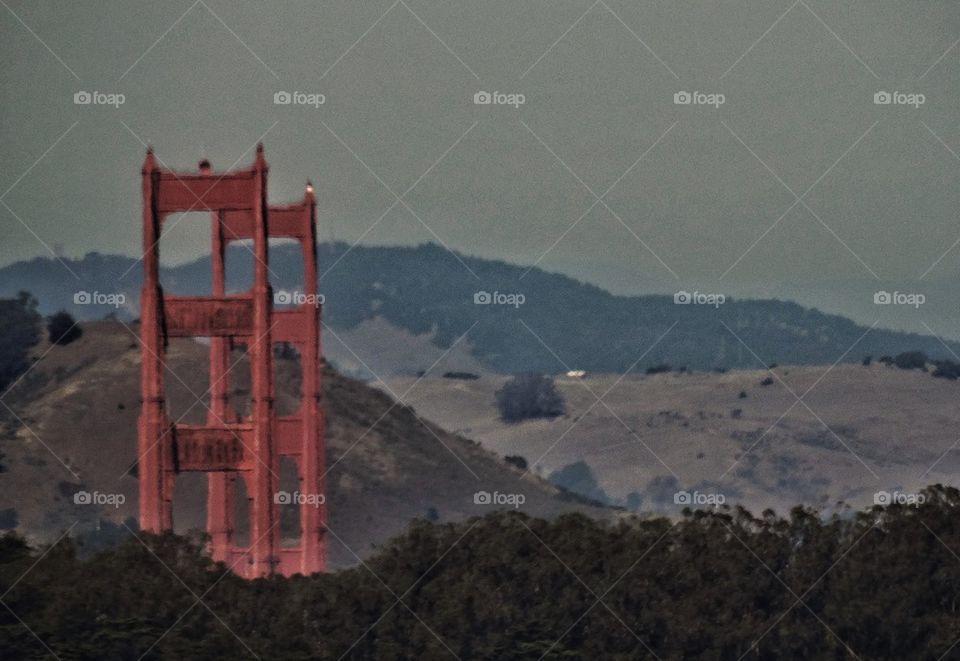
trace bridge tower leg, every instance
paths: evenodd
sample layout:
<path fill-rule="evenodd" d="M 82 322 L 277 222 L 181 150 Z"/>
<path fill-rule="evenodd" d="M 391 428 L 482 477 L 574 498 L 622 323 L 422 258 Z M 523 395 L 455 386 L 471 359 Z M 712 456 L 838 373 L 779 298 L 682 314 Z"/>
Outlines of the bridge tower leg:
<path fill-rule="evenodd" d="M 325 494 L 324 476 L 325 464 L 323 453 L 323 416 L 320 366 L 320 306 L 316 304 L 306 317 L 302 357 L 302 397 L 303 441 L 301 458 L 299 465 L 301 488 L 305 494 Z M 327 516 L 327 505 L 324 498 L 317 505 L 301 504 L 300 512 L 301 534 L 301 560 L 299 570 L 305 574 L 323 571 L 325 567 L 325 536 Z M 307 301 L 318 300 L 316 263 L 317 259 L 315 211 L 315 199 L 312 185 L 308 183 L 306 197 L 307 210 L 305 236 L 301 238 L 304 268 L 304 284 Z M 309 370 L 307 366 L 318 366 Z"/>
<path fill-rule="evenodd" d="M 248 348 L 251 373 L 251 408 L 253 427 L 253 452 L 255 461 L 246 475 L 248 479 L 248 493 L 251 499 L 250 518 L 250 578 L 272 574 L 279 560 L 280 536 L 274 521 L 278 514 L 274 496 L 278 491 L 279 462 L 274 449 L 272 435 L 273 408 L 272 369 L 272 292 L 268 280 L 267 260 L 268 256 L 266 183 L 266 169 L 262 149 L 258 149 L 255 162 L 253 225 L 254 278 L 253 291 L 253 333 Z"/>
<path fill-rule="evenodd" d="M 230 562 L 234 539 L 235 497 L 235 473 L 230 471 L 217 471 L 207 473 L 208 486 L 207 509 L 207 531 L 210 536 L 210 551 L 212 559 L 219 562 Z M 237 416 L 229 406 L 229 387 L 230 353 L 233 343 L 230 337 L 212 337 L 209 341 L 209 383 L 210 407 L 207 417 L 207 425 L 212 426 L 237 421 Z M 216 297 L 225 297 L 225 247 L 223 224 L 220 212 L 211 212 L 211 294 Z M 201 173 L 209 173 L 210 167 L 208 161 L 202 161 L 200 167 Z"/>
<path fill-rule="evenodd" d="M 137 471 L 139 484 L 140 526 L 145 531 L 158 533 L 172 528 L 172 479 L 168 475 L 171 468 L 172 452 L 172 439 L 165 415 L 165 403 L 163 379 L 165 340 L 162 330 L 162 292 L 159 281 L 159 256 L 160 220 L 156 208 L 156 190 L 158 186 L 158 174 L 154 154 L 148 150 L 142 169 L 143 219 L 143 253 L 144 275 L 141 291 L 141 412 L 138 422 L 138 456 Z"/>

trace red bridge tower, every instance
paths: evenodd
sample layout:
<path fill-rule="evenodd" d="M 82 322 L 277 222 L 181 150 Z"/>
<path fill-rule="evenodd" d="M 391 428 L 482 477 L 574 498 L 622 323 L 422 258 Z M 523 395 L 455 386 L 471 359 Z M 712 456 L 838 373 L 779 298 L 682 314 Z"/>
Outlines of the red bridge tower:
<path fill-rule="evenodd" d="M 320 308 L 317 302 L 315 196 L 309 182 L 302 201 L 285 206 L 267 206 L 267 167 L 260 144 L 251 168 L 215 173 L 205 160 L 197 172 L 176 172 L 159 167 L 150 149 L 142 167 L 144 274 L 141 296 L 141 411 L 138 430 L 140 527 L 153 533 L 171 530 L 174 477 L 182 471 L 202 471 L 208 474 L 207 524 L 212 559 L 228 563 L 240 575 L 251 579 L 276 573 L 287 575 L 325 570 L 326 506 L 323 497 L 324 448 L 320 374 Z M 170 214 L 200 210 L 211 213 L 211 296 L 179 296 L 164 294 L 159 281 L 159 244 L 164 218 Z M 167 342 L 169 337 L 209 337 L 209 405 L 206 425 L 189 425 L 170 421 L 166 411 L 163 378 Z M 304 266 L 304 297 L 293 307 L 275 309 L 268 274 L 268 239 L 291 238 L 300 241 Z M 292 416 L 277 416 L 273 409 L 272 348 L 279 341 L 292 344 L 302 359 L 301 409 Z M 299 498 L 301 538 L 295 547 L 282 547 L 279 522 L 279 461 L 283 455 L 295 459 L 300 493 L 313 498 Z M 225 294 L 225 250 L 230 240 L 253 240 L 254 276 L 251 290 L 238 294 Z M 251 385 L 250 417 L 241 418 L 229 406 L 229 354 L 235 340 L 246 345 L 250 363 Z M 249 547 L 237 547 L 234 537 L 235 480 L 243 479 L 249 499 Z"/>

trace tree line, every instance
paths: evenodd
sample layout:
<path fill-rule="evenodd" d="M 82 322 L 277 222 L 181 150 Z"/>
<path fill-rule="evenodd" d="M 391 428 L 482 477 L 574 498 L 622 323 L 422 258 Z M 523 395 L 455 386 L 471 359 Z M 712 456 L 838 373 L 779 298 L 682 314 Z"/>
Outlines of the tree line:
<path fill-rule="evenodd" d="M 0 539 L 0 592 L 7 607 L 0 610 L 0 648 L 4 659 L 44 658 L 51 650 L 62 659 L 340 659 L 849 659 L 960 659 L 960 491 L 938 485 L 924 489 L 924 503 L 890 505 L 823 519 L 815 510 L 797 507 L 784 517 L 768 511 L 756 516 L 743 509 L 687 510 L 680 519 L 627 517 L 609 523 L 572 513 L 547 522 L 518 512 L 499 512 L 457 523 L 418 521 L 359 565 L 322 575 L 244 581 L 206 557 L 200 538 L 135 533 L 114 547 L 89 554 L 69 536 L 50 548 L 34 548 L 12 533 Z"/>

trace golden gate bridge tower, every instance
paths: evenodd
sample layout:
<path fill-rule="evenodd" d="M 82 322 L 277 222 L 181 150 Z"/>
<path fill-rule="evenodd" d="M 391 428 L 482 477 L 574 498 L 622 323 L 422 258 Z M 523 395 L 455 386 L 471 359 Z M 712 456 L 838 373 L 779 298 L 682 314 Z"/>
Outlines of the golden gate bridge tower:
<path fill-rule="evenodd" d="M 238 574 L 250 579 L 275 574 L 308 574 L 325 570 L 326 503 L 323 497 L 324 431 L 320 373 L 320 308 L 317 295 L 316 207 L 313 189 L 309 182 L 301 201 L 279 206 L 267 204 L 267 165 L 260 144 L 251 168 L 214 173 L 206 160 L 196 172 L 176 172 L 160 166 L 149 148 L 142 167 L 144 276 L 141 294 L 141 410 L 138 429 L 140 529 L 155 533 L 171 530 L 174 477 L 187 470 L 207 473 L 207 523 L 212 559 L 227 563 Z M 197 211 L 210 212 L 212 284 L 210 296 L 165 295 L 159 280 L 159 243 L 165 218 L 171 214 Z M 205 425 L 190 425 L 171 420 L 166 411 L 164 384 L 168 339 L 178 337 L 209 337 L 209 406 Z M 272 237 L 298 240 L 304 258 L 304 290 L 296 305 L 275 309 L 268 273 L 268 242 Z M 276 343 L 290 343 L 301 355 L 302 373 L 299 411 L 287 417 L 274 412 L 273 348 Z M 300 493 L 314 496 L 299 500 L 300 538 L 295 546 L 282 547 L 279 520 L 279 458 L 290 457 L 296 464 Z M 254 259 L 253 286 L 246 292 L 228 295 L 225 290 L 225 251 L 230 240 L 251 240 Z M 240 417 L 229 405 L 230 352 L 235 342 L 245 344 L 250 363 L 250 416 Z M 238 547 L 235 532 L 236 480 L 243 480 L 249 500 L 249 544 Z"/>

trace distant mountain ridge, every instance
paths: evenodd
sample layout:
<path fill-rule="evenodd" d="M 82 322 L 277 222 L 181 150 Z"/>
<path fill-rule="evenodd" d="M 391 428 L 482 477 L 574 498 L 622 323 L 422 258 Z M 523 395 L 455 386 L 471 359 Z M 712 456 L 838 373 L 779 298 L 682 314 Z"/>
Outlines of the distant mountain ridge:
<path fill-rule="evenodd" d="M 433 244 L 410 247 L 350 247 L 345 243 L 319 244 L 319 287 L 325 298 L 324 321 L 335 333 L 346 332 L 378 317 L 445 350 L 466 333 L 463 341 L 481 366 L 502 373 L 525 371 L 558 372 L 568 367 L 598 372 L 621 372 L 664 364 L 698 370 L 717 368 L 755 368 L 765 363 L 806 365 L 859 361 L 866 355 L 890 355 L 917 349 L 935 358 L 950 358 L 950 351 L 960 353 L 960 342 L 942 342 L 931 336 L 868 328 L 845 318 L 780 300 L 726 300 L 722 305 L 676 304 L 670 295 L 618 296 L 563 275 L 453 253 Z M 0 296 L 11 296 L 24 289 L 36 295 L 45 314 L 64 308 L 80 319 L 96 319 L 112 313 L 124 319 L 137 317 L 141 266 L 132 258 L 91 253 L 79 260 L 64 260 L 77 277 L 52 258 L 37 258 L 0 268 Z M 171 293 L 206 293 L 210 286 L 208 259 L 162 269 L 162 284 Z M 276 290 L 297 291 L 302 260 L 295 245 L 271 246 L 270 265 Z M 233 245 L 228 252 L 228 289 L 240 292 L 252 279 L 252 255 L 245 246 Z M 75 304 L 74 295 L 78 292 L 124 293 L 122 306 Z M 377 346 L 370 350 L 390 352 L 391 346 Z"/>

